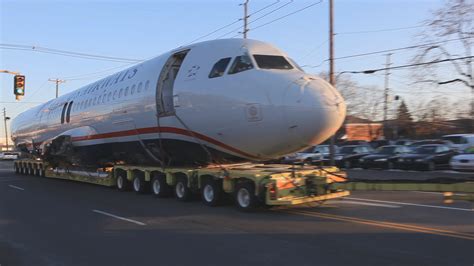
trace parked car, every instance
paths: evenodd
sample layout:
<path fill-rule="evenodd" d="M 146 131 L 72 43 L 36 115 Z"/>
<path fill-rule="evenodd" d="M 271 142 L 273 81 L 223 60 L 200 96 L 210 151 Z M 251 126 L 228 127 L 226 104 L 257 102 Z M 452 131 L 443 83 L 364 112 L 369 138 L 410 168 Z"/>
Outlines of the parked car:
<path fill-rule="evenodd" d="M 372 168 L 380 168 L 393 169 L 400 155 L 408 153 L 411 151 L 408 147 L 400 145 L 386 145 L 388 146 L 383 146 L 376 149 L 376 150 L 373 154 L 367 155 L 359 159 L 359 164 L 363 169 Z"/>
<path fill-rule="evenodd" d="M 413 141 L 412 140 L 404 139 L 398 139 L 400 140 L 396 140 L 394 144 L 395 145 L 409 145 L 413 143 Z"/>
<path fill-rule="evenodd" d="M 391 142 L 388 140 L 374 140 L 369 143 L 371 147 L 375 149 L 380 147 L 383 146 L 391 145 Z"/>
<path fill-rule="evenodd" d="M 320 161 L 328 158 L 329 156 L 329 145 L 317 145 L 309 148 L 300 152 L 295 153 L 284 157 L 283 162 L 286 163 L 291 163 L 300 162 L 311 163 Z"/>
<path fill-rule="evenodd" d="M 368 142 L 364 140 L 347 140 L 343 142 L 338 146 L 358 145 L 369 145 L 369 142 Z"/>
<path fill-rule="evenodd" d="M 454 134 L 452 135 L 446 135 L 442 137 L 443 140 L 448 141 L 451 143 L 451 147 L 458 150 L 458 151 L 462 151 L 472 146 L 474 146 L 474 134 Z"/>
<path fill-rule="evenodd" d="M 0 159 L 3 160 L 14 160 L 18 159 L 19 155 L 18 153 L 14 152 L 2 152 L 4 153 L 0 153 Z"/>
<path fill-rule="evenodd" d="M 444 144 L 442 145 L 451 144 L 446 141 L 439 139 L 424 139 L 426 140 L 421 140 L 415 141 L 408 145 L 408 146 L 411 150 L 415 150 L 418 147 L 423 145 L 432 144 Z"/>
<path fill-rule="evenodd" d="M 359 159 L 364 156 L 371 154 L 373 150 L 370 146 L 366 145 L 348 145 L 350 146 L 346 146 L 340 147 L 339 151 L 335 154 L 334 158 L 335 160 L 336 166 L 341 167 L 343 167 L 347 169 L 349 168 L 358 167 L 359 165 Z"/>
<path fill-rule="evenodd" d="M 465 149 L 463 154 L 460 154 L 455 156 L 451 158 L 450 165 L 453 170 L 463 171 L 466 170 L 474 171 L 474 146 L 471 147 L 467 149 Z"/>
<path fill-rule="evenodd" d="M 430 170 L 434 170 L 441 167 L 449 167 L 449 163 L 452 157 L 458 153 L 447 145 L 441 144 L 428 144 L 419 146 L 409 153 L 401 155 L 397 161 L 396 167 L 402 169 Z"/>

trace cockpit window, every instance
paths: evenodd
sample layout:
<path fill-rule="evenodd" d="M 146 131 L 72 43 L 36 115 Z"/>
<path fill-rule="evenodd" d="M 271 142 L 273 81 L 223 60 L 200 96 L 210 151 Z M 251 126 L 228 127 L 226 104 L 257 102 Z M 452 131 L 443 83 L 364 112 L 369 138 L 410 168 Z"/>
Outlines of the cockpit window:
<path fill-rule="evenodd" d="M 256 61 L 259 68 L 264 69 L 277 69 L 284 70 L 293 69 L 293 67 L 283 56 L 267 55 L 254 55 L 254 57 Z"/>
<path fill-rule="evenodd" d="M 233 62 L 228 74 L 233 74 L 248 70 L 253 68 L 253 66 L 250 57 L 246 55 L 241 55 L 243 56 L 237 56 Z"/>
<path fill-rule="evenodd" d="M 213 67 L 208 77 L 211 78 L 220 77 L 224 75 L 225 70 L 230 62 L 231 58 L 229 57 L 227 58 L 223 58 L 216 62 Z"/>
<path fill-rule="evenodd" d="M 293 65 L 295 67 L 299 70 L 303 72 L 305 71 L 300 67 L 302 66 L 300 66 L 291 58 L 287 58 Z"/>

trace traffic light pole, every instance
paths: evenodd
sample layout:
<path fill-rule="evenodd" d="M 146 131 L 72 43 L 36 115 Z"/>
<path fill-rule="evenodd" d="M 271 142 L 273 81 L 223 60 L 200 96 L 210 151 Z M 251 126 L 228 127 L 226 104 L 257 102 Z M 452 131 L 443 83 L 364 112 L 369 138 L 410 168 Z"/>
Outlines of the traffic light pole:
<path fill-rule="evenodd" d="M 6 116 L 6 108 L 3 108 L 4 123 L 5 131 L 5 142 L 7 150 L 7 151 L 9 150 L 8 135 L 7 124 L 7 120 L 11 119 L 10 118 Z"/>
<path fill-rule="evenodd" d="M 20 73 L 19 72 L 15 72 L 7 70 L 0 70 L 0 73 L 3 73 L 16 75 L 20 75 Z"/>

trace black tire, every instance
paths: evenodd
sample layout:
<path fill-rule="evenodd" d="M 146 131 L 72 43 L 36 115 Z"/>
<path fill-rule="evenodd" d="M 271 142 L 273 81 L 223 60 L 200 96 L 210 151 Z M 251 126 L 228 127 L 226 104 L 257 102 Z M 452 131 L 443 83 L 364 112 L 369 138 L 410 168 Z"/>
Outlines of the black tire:
<path fill-rule="evenodd" d="M 346 169 L 350 169 L 352 166 L 351 162 L 347 160 L 345 161 L 344 162 L 344 168 Z"/>
<path fill-rule="evenodd" d="M 33 170 L 32 166 L 28 165 L 26 169 L 26 174 L 29 175 L 33 175 Z"/>
<path fill-rule="evenodd" d="M 133 191 L 134 191 L 138 194 L 144 194 L 148 192 L 148 189 L 149 187 L 143 176 L 136 176 L 133 178 L 132 185 Z"/>
<path fill-rule="evenodd" d="M 395 168 L 395 164 L 394 163 L 389 161 L 387 164 L 387 169 L 394 169 Z"/>
<path fill-rule="evenodd" d="M 25 167 L 24 169 L 23 165 L 20 164 L 19 167 L 19 174 L 24 175 L 25 175 Z"/>
<path fill-rule="evenodd" d="M 167 197 L 171 195 L 172 189 L 166 182 L 166 177 L 164 176 L 154 176 L 152 180 L 150 186 L 151 186 L 151 190 L 154 196 L 161 198 Z"/>
<path fill-rule="evenodd" d="M 427 170 L 429 171 L 433 171 L 436 170 L 436 166 L 434 162 L 433 161 L 429 161 L 427 166 Z"/>
<path fill-rule="evenodd" d="M 308 158 L 304 160 L 304 164 L 311 165 L 313 164 L 313 160 L 310 158 Z"/>
<path fill-rule="evenodd" d="M 45 170 L 41 165 L 38 169 L 38 176 L 43 177 L 45 177 Z"/>
<path fill-rule="evenodd" d="M 174 189 L 176 198 L 180 201 L 186 202 L 187 201 L 191 200 L 192 194 L 192 193 L 187 183 L 188 183 L 186 178 L 184 177 L 179 177 L 177 180 L 176 184 Z"/>
<path fill-rule="evenodd" d="M 204 204 L 210 206 L 217 206 L 221 203 L 222 197 L 222 189 L 221 182 L 209 178 L 204 181 L 202 185 L 201 192 L 201 197 Z"/>
<path fill-rule="evenodd" d="M 251 211 L 255 210 L 259 203 L 258 199 L 255 195 L 255 188 L 253 184 L 249 182 L 242 182 L 237 184 L 235 188 L 234 197 L 235 203 L 238 209 L 244 211 Z"/>
<path fill-rule="evenodd" d="M 126 177 L 126 173 L 121 171 L 116 174 L 116 186 L 119 191 L 129 191 L 131 188 L 131 183 Z"/>

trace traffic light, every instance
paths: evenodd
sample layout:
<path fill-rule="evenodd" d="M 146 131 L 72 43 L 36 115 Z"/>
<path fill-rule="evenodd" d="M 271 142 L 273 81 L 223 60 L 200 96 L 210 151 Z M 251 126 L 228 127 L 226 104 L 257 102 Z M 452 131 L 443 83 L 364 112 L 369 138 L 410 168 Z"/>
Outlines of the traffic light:
<path fill-rule="evenodd" d="M 25 92 L 25 76 L 23 75 L 15 75 L 14 78 L 14 94 L 17 96 L 24 96 Z"/>

